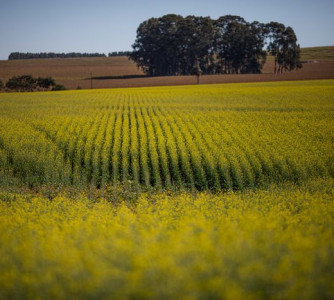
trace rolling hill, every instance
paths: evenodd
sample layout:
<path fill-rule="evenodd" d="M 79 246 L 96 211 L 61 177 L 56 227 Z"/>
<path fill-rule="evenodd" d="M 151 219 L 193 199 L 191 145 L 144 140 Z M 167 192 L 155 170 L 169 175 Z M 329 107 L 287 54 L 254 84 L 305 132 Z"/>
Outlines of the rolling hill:
<path fill-rule="evenodd" d="M 62 84 L 69 89 L 75 89 L 79 87 L 84 89 L 97 88 L 108 88 L 131 87 L 184 85 L 195 84 L 197 80 L 192 76 L 146 77 L 142 71 L 138 69 L 134 63 L 125 56 L 121 57 L 74 58 L 34 59 L 5 61 L 0 61 L 0 78 L 3 82 L 7 81 L 10 77 L 24 74 L 43 77 L 50 76 L 54 78 L 58 84 Z M 302 80 L 323 79 L 334 79 L 334 46 L 326 47 L 302 48 L 301 59 L 304 62 L 302 70 L 277 75 L 273 73 L 273 60 L 269 57 L 263 69 L 263 74 L 213 75 L 206 75 L 201 77 L 201 83 L 205 84 L 218 83 L 253 82 Z M 91 75 L 93 79 L 91 82 Z"/>

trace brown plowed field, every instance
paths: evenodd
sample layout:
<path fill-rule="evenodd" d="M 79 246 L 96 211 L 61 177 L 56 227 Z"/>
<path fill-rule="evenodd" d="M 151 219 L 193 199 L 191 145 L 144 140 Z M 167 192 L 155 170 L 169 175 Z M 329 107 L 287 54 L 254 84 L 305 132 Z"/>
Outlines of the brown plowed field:
<path fill-rule="evenodd" d="M 107 58 L 82 58 L 48 59 L 17 60 L 9 61 L 0 61 L 0 80 L 5 82 L 12 76 L 25 74 L 36 76 L 50 76 L 54 78 L 58 84 L 62 84 L 69 89 L 75 89 L 79 86 L 84 89 L 91 88 L 91 82 L 90 78 L 92 73 L 93 79 L 92 84 L 94 88 L 140 87 L 149 86 L 182 85 L 195 84 L 197 79 L 193 76 L 176 76 L 154 77 L 145 77 L 143 73 L 137 69 L 136 65 L 125 57 L 109 57 Z M 325 79 L 334 79 L 334 61 L 322 61 L 320 60 L 304 63 L 301 70 L 280 74 L 273 74 L 273 62 L 269 60 L 264 66 L 262 74 L 215 75 L 205 75 L 200 78 L 200 83 L 204 84 L 223 83 L 277 81 L 300 80 Z"/>

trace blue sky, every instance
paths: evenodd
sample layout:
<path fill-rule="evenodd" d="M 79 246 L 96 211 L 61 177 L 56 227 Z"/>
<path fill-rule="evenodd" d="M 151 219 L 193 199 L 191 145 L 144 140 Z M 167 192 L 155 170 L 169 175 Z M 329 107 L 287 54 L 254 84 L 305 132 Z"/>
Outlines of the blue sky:
<path fill-rule="evenodd" d="M 209 16 L 213 18 L 228 14 L 239 15 L 249 21 L 258 21 L 263 22 L 276 21 L 293 27 L 302 47 L 334 45 L 334 0 L 255 0 L 251 1 L 247 0 L 147 0 L 138 1 L 90 0 L 59 0 L 53 1 L 43 0 L 0 0 L 0 59 L 6 59 L 11 52 L 95 52 L 106 53 L 114 51 L 130 50 L 136 36 L 136 29 L 141 22 L 151 17 L 159 17 L 165 14 L 172 13 L 183 15 Z"/>

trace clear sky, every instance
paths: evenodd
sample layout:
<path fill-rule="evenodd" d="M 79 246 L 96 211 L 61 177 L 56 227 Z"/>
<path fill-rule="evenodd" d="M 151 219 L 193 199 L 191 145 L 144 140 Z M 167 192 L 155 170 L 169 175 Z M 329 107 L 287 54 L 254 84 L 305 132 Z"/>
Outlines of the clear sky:
<path fill-rule="evenodd" d="M 0 0 L 0 59 L 7 59 L 10 52 L 92 52 L 107 53 L 113 51 L 130 50 L 136 36 L 136 29 L 141 22 L 151 17 L 158 17 L 171 13 L 183 15 L 209 16 L 215 18 L 228 14 L 238 15 L 251 22 L 256 20 L 262 22 L 276 21 L 293 27 L 297 35 L 301 47 L 334 45 L 334 0 L 209 0 L 116 0 L 12 0 Z"/>

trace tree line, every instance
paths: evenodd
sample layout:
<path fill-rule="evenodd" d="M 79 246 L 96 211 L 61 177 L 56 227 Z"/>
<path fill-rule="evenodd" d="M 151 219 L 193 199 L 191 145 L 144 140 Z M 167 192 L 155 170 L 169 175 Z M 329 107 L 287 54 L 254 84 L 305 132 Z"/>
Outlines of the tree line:
<path fill-rule="evenodd" d="M 239 16 L 226 15 L 214 20 L 209 17 L 188 16 L 184 17 L 172 13 L 159 18 L 150 18 L 139 25 L 135 42 L 132 46 L 133 50 L 128 56 L 147 74 L 153 76 L 169 75 L 212 74 L 260 73 L 269 53 L 274 57 L 274 72 L 279 73 L 286 71 L 290 71 L 301 68 L 300 55 L 300 47 L 297 43 L 297 38 L 293 29 L 280 23 L 272 22 L 266 24 L 255 21 L 251 23 Z"/>
<path fill-rule="evenodd" d="M 109 58 L 110 57 L 121 56 L 129 56 L 131 53 L 131 51 L 116 51 L 108 53 Z"/>
<path fill-rule="evenodd" d="M 77 52 L 63 53 L 46 52 L 36 53 L 31 53 L 13 52 L 9 54 L 8 60 L 27 59 L 32 59 L 53 58 L 66 58 L 87 57 L 105 57 L 107 56 L 103 53 L 81 53 Z"/>
<path fill-rule="evenodd" d="M 9 79 L 5 85 L 0 79 L 0 91 L 15 92 L 24 92 L 43 91 L 52 90 L 54 91 L 63 90 L 67 89 L 62 85 L 56 84 L 55 80 L 51 77 L 41 77 L 35 78 L 30 75 L 23 75 L 19 76 L 14 76 Z"/>
<path fill-rule="evenodd" d="M 26 59 L 47 58 L 66 58 L 87 57 L 105 57 L 107 56 L 103 53 L 80 53 L 76 52 L 66 53 L 43 52 L 37 53 L 31 53 L 13 52 L 9 54 L 8 60 Z M 131 53 L 131 51 L 114 51 L 109 53 L 108 52 L 108 57 L 121 56 L 129 56 Z"/>

